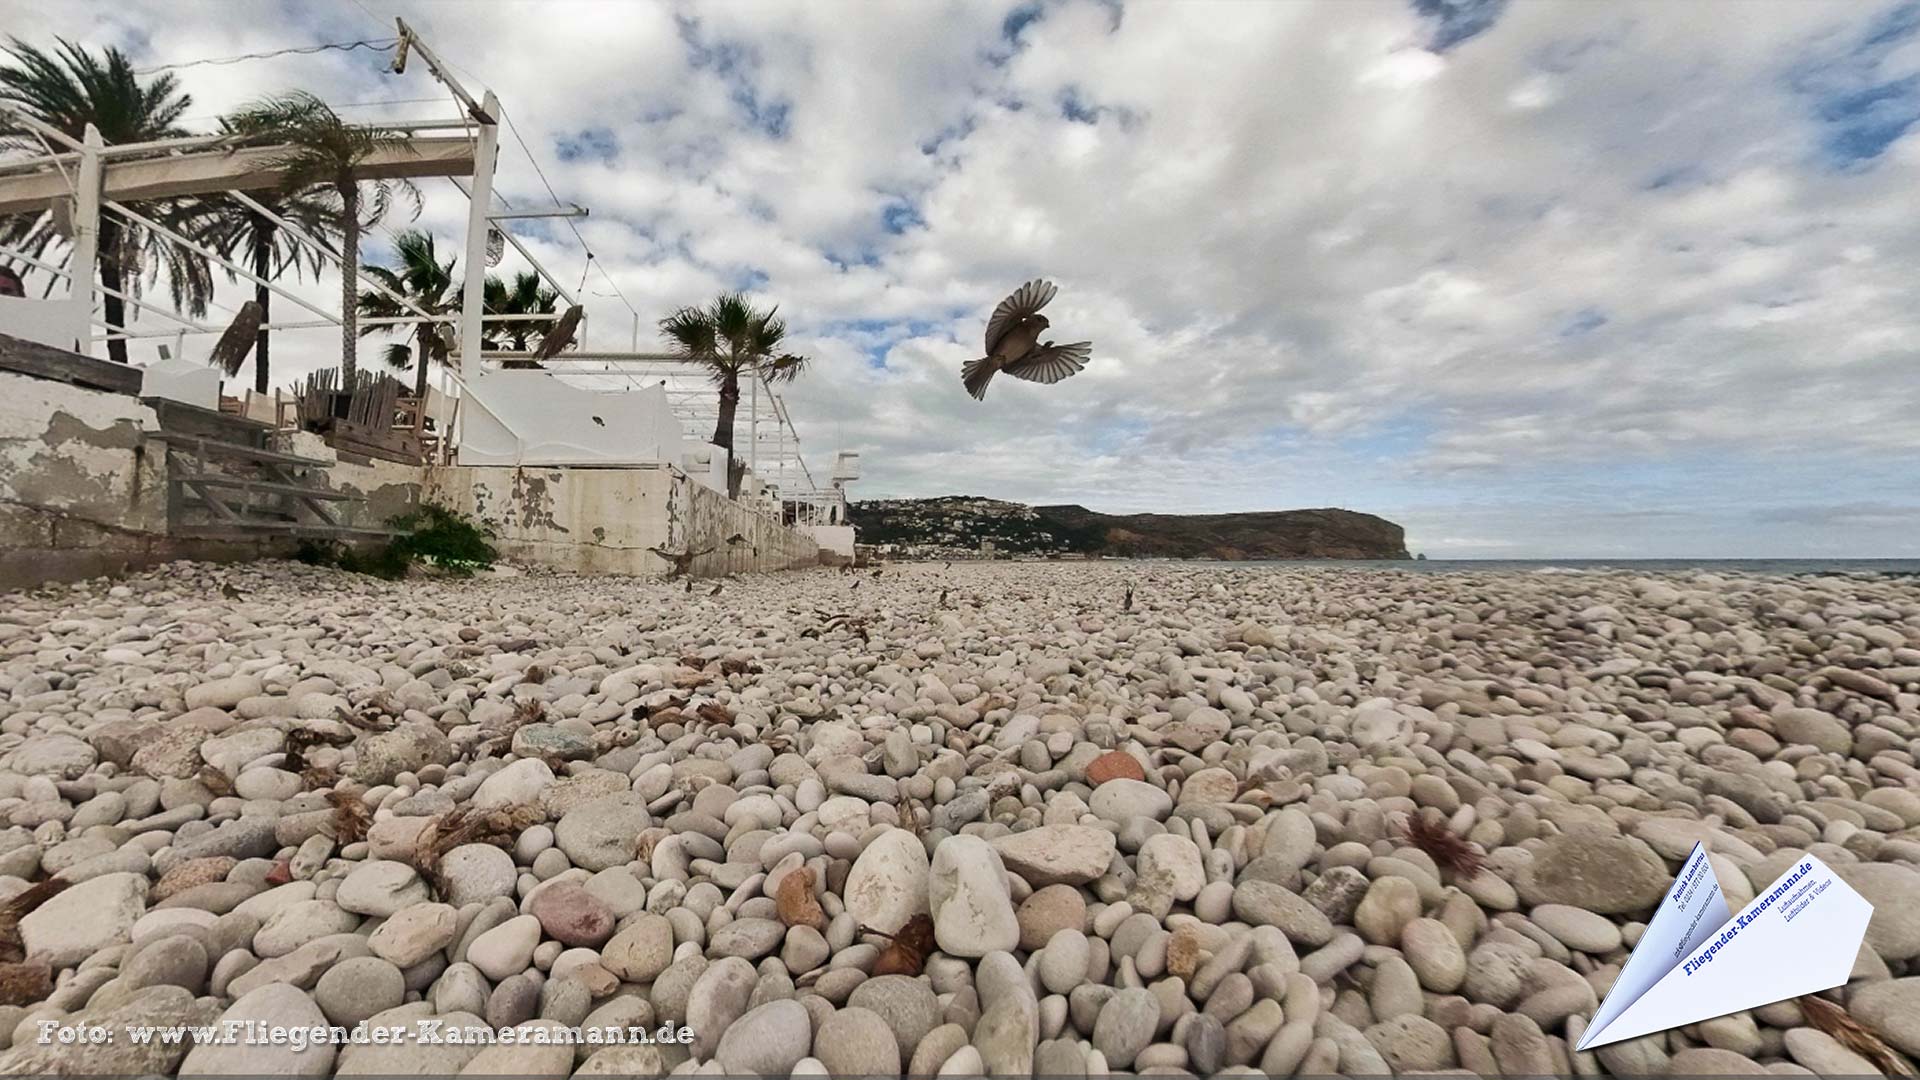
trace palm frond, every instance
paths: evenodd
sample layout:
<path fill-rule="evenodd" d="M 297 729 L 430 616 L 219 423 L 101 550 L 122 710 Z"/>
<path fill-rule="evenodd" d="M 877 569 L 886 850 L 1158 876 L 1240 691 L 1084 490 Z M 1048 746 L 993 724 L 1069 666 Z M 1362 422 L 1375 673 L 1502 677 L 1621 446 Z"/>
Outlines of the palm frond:
<path fill-rule="evenodd" d="M 766 362 L 761 365 L 761 372 L 768 381 L 777 382 L 791 382 L 806 371 L 809 363 L 808 358 L 792 354 L 784 354 Z"/>
<path fill-rule="evenodd" d="M 385 363 L 394 370 L 403 371 L 410 369 L 413 364 L 413 354 L 409 346 L 403 343 L 389 343 L 382 351 L 382 356 Z"/>

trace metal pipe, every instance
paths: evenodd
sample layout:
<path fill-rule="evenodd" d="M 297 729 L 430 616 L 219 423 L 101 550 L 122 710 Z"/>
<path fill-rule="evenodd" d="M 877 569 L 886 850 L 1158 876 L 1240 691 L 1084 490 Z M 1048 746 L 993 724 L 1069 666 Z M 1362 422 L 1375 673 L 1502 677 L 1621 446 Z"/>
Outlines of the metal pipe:
<path fill-rule="evenodd" d="M 463 299 L 459 341 L 463 344 L 480 342 L 484 311 L 484 278 L 485 252 L 492 187 L 498 144 L 498 102 L 491 90 L 486 92 L 483 106 L 475 106 L 458 84 L 443 77 L 461 98 L 466 101 L 479 123 L 476 140 L 474 173 L 466 235 L 466 279 L 463 285 Z M 438 74 L 438 61 L 424 45 L 415 41 L 423 57 Z M 401 21 L 402 35 L 412 40 L 411 33 Z M 471 374 L 464 369 L 465 351 L 461 355 L 463 378 Z"/>
<path fill-rule="evenodd" d="M 280 215 L 276 214 L 243 192 L 229 190 L 228 195 L 285 230 L 291 235 L 314 246 L 344 271 L 345 267 L 340 255 L 323 242 Z M 428 313 L 403 295 L 386 287 L 377 278 L 363 277 L 364 282 L 368 287 L 424 317 L 430 317 Z"/>
<path fill-rule="evenodd" d="M 503 228 L 500 232 L 504 239 L 516 249 L 545 281 L 555 290 L 556 294 L 567 301 L 569 305 L 579 305 L 577 297 L 561 282 L 508 230 Z M 455 185 L 472 199 L 472 191 L 457 177 L 449 177 Z"/>
<path fill-rule="evenodd" d="M 488 214 L 488 220 L 493 221 L 534 218 L 567 218 L 586 217 L 589 213 L 588 209 L 577 204 L 569 207 L 558 207 L 550 209 L 507 210 Z"/>
<path fill-rule="evenodd" d="M 91 313 L 98 251 L 102 181 L 101 151 L 105 143 L 96 127 L 90 124 L 86 126 L 77 175 L 72 226 L 73 238 L 69 258 L 69 297 L 83 309 Z"/>
<path fill-rule="evenodd" d="M 116 202 L 106 200 L 103 205 L 131 221 L 150 229 L 186 248 L 216 261 L 223 261 L 223 255 L 195 242 L 143 216 Z M 234 272 L 307 309 L 324 318 L 333 320 L 336 325 L 340 322 L 338 317 L 236 264 L 227 264 Z"/>

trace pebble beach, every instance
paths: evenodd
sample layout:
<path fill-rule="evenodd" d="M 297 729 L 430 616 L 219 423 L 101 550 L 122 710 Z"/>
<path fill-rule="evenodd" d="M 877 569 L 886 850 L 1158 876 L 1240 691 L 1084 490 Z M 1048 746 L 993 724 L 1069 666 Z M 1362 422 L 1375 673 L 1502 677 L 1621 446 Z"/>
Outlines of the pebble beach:
<path fill-rule="evenodd" d="M 562 576 L 530 571 L 391 582 L 293 563 L 187 564 L 0 598 L 0 1073 L 926 1076 L 1555 1074 L 1636 1076 L 1914 1073 L 1920 1022 L 1920 577 L 1682 572 L 1465 573 L 1136 563 L 919 564 L 691 582 Z M 1876 908 L 1846 986 L 1579 1053 L 1572 1049 L 1696 842 L 1736 910 L 1811 852 Z M 293 1026 L 418 1025 L 540 1031 L 685 1027 L 686 1041 L 266 1045 L 47 1041 L 42 1023 L 108 1029 L 221 1021 Z"/>

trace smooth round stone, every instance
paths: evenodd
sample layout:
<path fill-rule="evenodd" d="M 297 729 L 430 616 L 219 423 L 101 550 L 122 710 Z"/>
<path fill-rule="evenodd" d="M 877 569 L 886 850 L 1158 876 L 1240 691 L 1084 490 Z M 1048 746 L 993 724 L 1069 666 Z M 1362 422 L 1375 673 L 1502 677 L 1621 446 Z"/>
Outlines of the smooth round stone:
<path fill-rule="evenodd" d="M 532 897 L 527 909 L 539 922 L 545 935 L 568 946 L 598 948 L 614 934 L 615 917 L 605 904 L 584 887 L 568 882 L 559 882 L 543 888 Z"/>
<path fill-rule="evenodd" d="M 1317 947 L 1325 944 L 1333 938 L 1333 926 L 1325 915 L 1302 898 L 1281 886 L 1266 881 L 1243 881 L 1236 887 L 1232 901 L 1234 913 L 1251 924 L 1276 926 L 1296 945 Z"/>
<path fill-rule="evenodd" d="M 405 980 L 399 968 L 379 957 L 359 957 L 342 961 L 323 973 L 314 987 L 313 998 L 331 1023 L 351 1028 L 362 1020 L 400 1005 L 405 995 Z"/>
<path fill-rule="evenodd" d="M 751 1009 L 734 1021 L 719 1038 L 715 1058 L 728 1075 L 786 1076 L 810 1051 L 813 1039 L 811 1020 L 805 1008 L 796 1000 L 780 1000 L 766 1003 Z"/>
<path fill-rule="evenodd" d="M 858 924 L 889 933 L 898 931 L 913 915 L 930 912 L 929 889 L 930 862 L 921 840 L 904 829 L 887 829 L 868 843 L 860 853 L 846 877 L 842 893 L 845 907 Z"/>
<path fill-rule="evenodd" d="M 1608 953 L 1620 947 L 1622 942 L 1620 929 L 1612 920 L 1585 910 L 1564 905 L 1538 905 L 1529 912 L 1529 917 L 1533 923 L 1571 949 L 1597 955 Z"/>
<path fill-rule="evenodd" d="M 486 931 L 466 946 L 466 960 L 489 978 L 498 981 L 526 970 L 532 961 L 534 951 L 541 939 L 541 923 L 532 915 L 519 915 Z"/>
<path fill-rule="evenodd" d="M 1434 993 L 1452 993 L 1459 988 L 1467 973 L 1467 957 L 1454 933 L 1440 920 L 1422 917 L 1409 922 L 1401 933 L 1400 948 L 1408 964 L 1416 974 L 1423 988 Z"/>
<path fill-rule="evenodd" d="M 880 1017 L 894 1035 L 903 1062 L 913 1058 L 920 1043 L 941 1021 L 941 1006 L 933 990 L 924 979 L 903 975 L 884 975 L 867 979 L 854 989 L 847 999 L 848 1007 L 868 1010 Z"/>
<path fill-rule="evenodd" d="M 448 904 L 425 903 L 411 906 L 385 921 L 369 935 L 368 944 L 374 954 L 402 968 L 411 968 L 453 943 L 458 931 L 458 912 Z"/>
<path fill-rule="evenodd" d="M 818 1026 L 814 1040 L 813 1053 L 833 1076 L 883 1077 L 900 1076 L 902 1059 L 896 1038 L 884 1020 L 874 1012 L 861 1008 L 844 1008 L 836 1011 Z"/>
<path fill-rule="evenodd" d="M 1029 952 L 1039 951 L 1060 930 L 1085 928 L 1087 904 L 1081 890 L 1075 886 L 1062 884 L 1048 886 L 1036 890 L 1018 905 L 1016 916 L 1020 934 L 1019 947 Z"/>
<path fill-rule="evenodd" d="M 634 859 L 634 839 L 653 824 L 644 802 L 637 794 L 628 793 L 596 799 L 569 810 L 554 827 L 555 844 L 573 864 L 591 871 L 599 871 L 626 864 Z"/>
<path fill-rule="evenodd" d="M 1042 983 L 1051 993 L 1064 994 L 1086 981 L 1091 949 L 1087 936 L 1077 929 L 1066 929 L 1054 934 L 1040 954 L 1039 972 Z"/>
<path fill-rule="evenodd" d="M 441 900 L 456 907 L 513 895 L 518 878 L 518 871 L 510 854 L 498 848 L 485 844 L 467 844 L 453 848 L 440 859 L 439 877 L 447 885 Z"/>
<path fill-rule="evenodd" d="M 1008 890 L 1005 869 L 996 850 L 984 841 L 971 835 L 954 835 L 942 841 L 935 852 L 929 875 L 929 897 L 940 950 L 956 957 L 979 957 L 994 951 L 1009 951 L 1018 946 L 1019 929 Z"/>
<path fill-rule="evenodd" d="M 1161 1015 L 1161 1002 L 1149 989 L 1120 989 L 1101 1008 L 1092 1033 L 1092 1044 L 1114 1067 L 1127 1068 L 1133 1064 L 1135 1057 L 1151 1043 Z"/>
<path fill-rule="evenodd" d="M 389 917 L 406 907 L 431 900 L 431 891 L 414 868 L 403 863 L 387 860 L 372 860 L 359 865 L 342 880 L 333 900 L 346 910 L 369 916 Z"/>
<path fill-rule="evenodd" d="M 1108 781 L 1095 789 L 1089 802 L 1090 811 L 1103 820 L 1123 825 L 1137 817 L 1163 821 L 1173 808 L 1173 799 L 1165 790 L 1143 781 L 1120 778 Z"/>

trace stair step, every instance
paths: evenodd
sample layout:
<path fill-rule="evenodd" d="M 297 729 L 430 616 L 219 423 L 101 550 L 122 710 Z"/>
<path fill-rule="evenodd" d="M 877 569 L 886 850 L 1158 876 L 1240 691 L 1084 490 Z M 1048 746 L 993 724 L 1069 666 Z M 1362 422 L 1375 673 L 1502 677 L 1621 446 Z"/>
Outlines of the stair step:
<path fill-rule="evenodd" d="M 349 538 L 380 539 L 399 535 L 395 530 L 369 527 L 333 526 L 322 523 L 302 523 L 275 521 L 241 521 L 236 522 L 178 525 L 169 530 L 176 535 L 189 535 L 197 537 L 217 537 L 224 534 L 247 533 L 273 533 L 295 537 L 344 539 Z"/>
<path fill-rule="evenodd" d="M 323 460 L 292 455 L 204 437 L 159 431 L 146 433 L 146 438 L 171 444 L 173 448 L 182 452 L 197 450 L 221 456 L 241 458 L 253 462 L 326 469 L 331 463 Z"/>
<path fill-rule="evenodd" d="M 364 502 L 365 496 L 292 484 L 287 484 L 212 473 L 181 474 L 173 478 L 176 482 L 288 495 L 331 501 Z"/>

